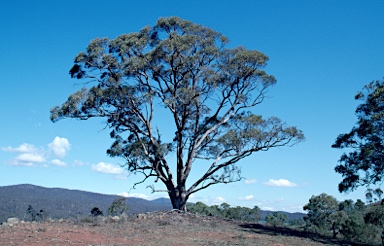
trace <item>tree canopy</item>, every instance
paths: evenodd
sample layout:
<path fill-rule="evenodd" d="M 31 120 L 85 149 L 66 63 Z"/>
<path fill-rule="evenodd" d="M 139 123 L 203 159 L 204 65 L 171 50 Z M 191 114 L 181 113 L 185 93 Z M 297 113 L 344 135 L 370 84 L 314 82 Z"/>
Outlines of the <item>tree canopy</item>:
<path fill-rule="evenodd" d="M 320 194 L 321 195 L 311 197 L 308 204 L 305 205 L 303 209 L 308 211 L 307 215 L 304 217 L 305 223 L 304 229 L 308 231 L 316 232 L 323 235 L 332 236 L 335 238 L 341 238 L 349 240 L 354 243 L 372 245 L 376 245 L 380 239 L 381 233 L 381 228 L 383 224 L 383 210 L 382 205 L 367 206 L 360 200 L 355 201 L 351 200 L 347 200 L 339 202 L 333 197 L 324 193 Z"/>
<path fill-rule="evenodd" d="M 337 211 L 338 207 L 338 201 L 333 197 L 324 193 L 320 194 L 320 195 L 311 197 L 308 204 L 303 207 L 304 210 L 308 210 L 308 215 L 304 218 L 307 224 L 307 226 L 314 227 L 316 231 L 320 231 L 327 230 L 332 227 L 332 222 L 330 222 L 328 218 Z"/>
<path fill-rule="evenodd" d="M 278 212 L 274 212 L 272 213 L 268 213 L 265 218 L 267 225 L 270 225 L 274 227 L 283 226 L 288 220 L 288 216 L 285 214 L 283 214 Z"/>
<path fill-rule="evenodd" d="M 353 191 L 359 186 L 368 186 L 382 181 L 384 173 L 384 81 L 374 81 L 365 86 L 355 97 L 356 100 L 365 101 L 357 107 L 356 114 L 358 118 L 358 122 L 349 133 L 339 135 L 332 147 L 351 150 L 351 152 L 343 154 L 339 161 L 340 164 L 335 167 L 335 171 L 343 176 L 343 180 L 339 185 L 339 192 Z"/>
<path fill-rule="evenodd" d="M 120 215 L 129 210 L 129 208 L 126 204 L 126 198 L 124 197 L 119 197 L 121 198 L 114 199 L 111 205 L 109 206 L 108 211 L 108 215 L 112 216 L 116 216 Z"/>
<path fill-rule="evenodd" d="M 154 27 L 148 26 L 136 33 L 124 34 L 115 39 L 99 38 L 92 40 L 85 51 L 76 56 L 74 65 L 70 71 L 70 77 L 86 81 L 84 87 L 70 96 L 66 102 L 51 109 L 51 120 L 55 122 L 64 118 L 75 118 L 83 120 L 96 117 L 105 118 L 107 126 L 114 141 L 107 153 L 112 157 L 125 157 L 127 171 L 144 174 L 143 182 L 152 177 L 162 182 L 166 187 L 174 208 L 185 209 L 186 202 L 191 194 L 215 184 L 236 182 L 241 179 L 240 168 L 234 164 L 257 151 L 265 151 L 274 147 L 291 146 L 303 140 L 303 133 L 295 127 L 286 126 L 284 122 L 275 117 L 265 119 L 250 110 L 265 100 L 267 89 L 276 84 L 276 79 L 263 70 L 269 58 L 259 51 L 247 49 L 243 47 L 226 48 L 229 39 L 212 29 L 175 17 L 159 19 Z M 206 168 L 201 178 L 186 183 L 193 166 L 199 161 L 199 170 L 206 164 Z M 171 156 L 176 156 L 175 173 L 167 158 Z M 168 129 L 160 129 L 158 121 L 166 121 Z M 161 135 L 165 132 L 173 131 L 172 137 Z"/>
<path fill-rule="evenodd" d="M 201 202 L 194 203 L 196 204 L 191 203 L 187 203 L 188 211 L 195 214 L 220 217 L 228 219 L 238 220 L 250 222 L 256 222 L 260 219 L 261 211 L 259 207 L 255 205 L 252 209 L 247 207 L 239 207 L 241 206 L 232 207 L 227 203 L 223 203 L 220 205 L 215 205 L 209 206 Z"/>

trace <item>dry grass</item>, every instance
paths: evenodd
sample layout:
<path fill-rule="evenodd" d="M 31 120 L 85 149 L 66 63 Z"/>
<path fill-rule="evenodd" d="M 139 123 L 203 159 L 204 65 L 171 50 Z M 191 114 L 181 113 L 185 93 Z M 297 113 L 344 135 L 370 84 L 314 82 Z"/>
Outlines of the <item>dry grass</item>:
<path fill-rule="evenodd" d="M 111 218 L 86 218 L 62 221 L 50 221 L 35 223 L 19 223 L 11 227 L 0 227 L 0 245 L 29 245 L 33 246 L 56 245 L 135 245 L 224 245 L 243 245 L 278 246 L 295 245 L 299 246 L 310 245 L 336 245 L 330 240 L 315 240 L 303 235 L 276 230 L 259 225 L 243 224 L 211 217 L 198 216 L 177 211 L 142 214 L 134 217 L 123 217 L 118 220 Z"/>

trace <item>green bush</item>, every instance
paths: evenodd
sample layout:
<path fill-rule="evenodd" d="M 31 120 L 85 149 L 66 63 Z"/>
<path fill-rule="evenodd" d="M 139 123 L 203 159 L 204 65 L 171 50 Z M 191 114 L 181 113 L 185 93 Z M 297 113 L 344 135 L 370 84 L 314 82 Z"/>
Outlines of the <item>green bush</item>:
<path fill-rule="evenodd" d="M 112 203 L 108 209 L 108 215 L 113 216 L 121 215 L 123 213 L 129 210 L 129 208 L 126 204 L 126 199 L 125 197 L 121 197 L 116 199 L 112 202 Z"/>
<path fill-rule="evenodd" d="M 265 219 L 268 226 L 269 225 L 275 227 L 282 226 L 286 225 L 285 224 L 288 220 L 288 216 L 285 214 L 280 213 L 276 212 L 271 213 L 273 214 L 269 213 L 267 214 Z"/>

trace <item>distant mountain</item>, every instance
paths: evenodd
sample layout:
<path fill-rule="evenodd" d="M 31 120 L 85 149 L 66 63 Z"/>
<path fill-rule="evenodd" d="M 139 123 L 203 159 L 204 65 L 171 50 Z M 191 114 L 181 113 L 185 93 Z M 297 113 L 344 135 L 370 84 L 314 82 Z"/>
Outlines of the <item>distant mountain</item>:
<path fill-rule="evenodd" d="M 65 218 L 89 215 L 92 208 L 97 207 L 106 214 L 109 207 L 114 199 L 118 198 L 118 196 L 112 195 L 108 195 L 76 190 L 72 190 L 57 188 L 46 188 L 28 184 L 17 185 L 0 187 L 0 223 L 11 217 L 16 217 L 23 219 L 29 204 L 36 210 L 43 210 L 47 217 L 56 218 Z M 130 208 L 127 214 L 133 214 L 147 212 L 151 211 L 166 210 L 172 209 L 169 199 L 158 199 L 151 201 L 139 198 L 127 198 L 126 203 Z"/>
<path fill-rule="evenodd" d="M 157 204 L 166 204 L 171 203 L 169 198 L 158 198 L 150 201 Z"/>
<path fill-rule="evenodd" d="M 52 218 L 66 218 L 90 215 L 91 208 L 97 207 L 106 215 L 109 207 L 114 199 L 119 197 L 116 195 L 108 195 L 89 192 L 76 190 L 71 190 L 59 188 L 48 188 L 27 184 L 7 186 L 0 187 L 0 223 L 11 217 L 15 217 L 23 219 L 29 204 L 36 210 L 43 210 L 46 216 Z M 126 203 L 129 207 L 128 214 L 133 214 L 172 209 L 171 203 L 168 198 L 159 198 L 151 201 L 139 198 L 130 197 L 126 199 Z M 291 213 L 279 211 L 279 213 L 287 214 L 289 220 L 294 220 L 303 218 L 306 215 L 302 213 Z M 274 211 L 265 211 L 261 210 L 261 220 L 264 220 L 266 215 Z"/>

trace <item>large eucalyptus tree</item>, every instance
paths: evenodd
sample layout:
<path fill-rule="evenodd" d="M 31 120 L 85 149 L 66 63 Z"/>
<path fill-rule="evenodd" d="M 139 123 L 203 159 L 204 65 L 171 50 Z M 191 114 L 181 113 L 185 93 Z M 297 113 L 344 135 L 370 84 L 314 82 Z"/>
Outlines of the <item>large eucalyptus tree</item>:
<path fill-rule="evenodd" d="M 265 119 L 249 111 L 264 100 L 267 89 L 276 83 L 275 78 L 262 70 L 269 58 L 260 52 L 239 47 L 231 49 L 225 47 L 228 42 L 226 37 L 211 29 L 176 17 L 159 19 L 154 27 L 145 27 L 137 33 L 124 34 L 113 40 L 106 38 L 99 38 L 92 41 L 85 51 L 76 56 L 74 65 L 70 71 L 72 78 L 85 80 L 84 88 L 70 95 L 67 101 L 51 110 L 51 120 L 55 122 L 64 118 L 75 118 L 83 120 L 96 117 L 107 118 L 107 128 L 111 129 L 110 135 L 115 141 L 107 152 L 111 157 L 125 157 L 127 171 L 144 174 L 142 183 L 151 177 L 164 183 L 174 208 L 185 210 L 187 200 L 191 194 L 215 184 L 236 182 L 241 179 L 240 169 L 235 165 L 238 161 L 258 151 L 265 151 L 273 147 L 294 145 L 304 139 L 302 132 L 294 127 L 288 127 L 279 119 L 274 117 Z M 187 181 L 192 169 L 198 167 L 200 172 L 205 166 L 202 177 Z M 167 129 L 160 129 L 160 121 L 166 122 Z M 174 163 L 168 163 L 171 155 L 176 157 Z M 162 136 L 161 132 L 166 133 L 167 137 Z"/>

